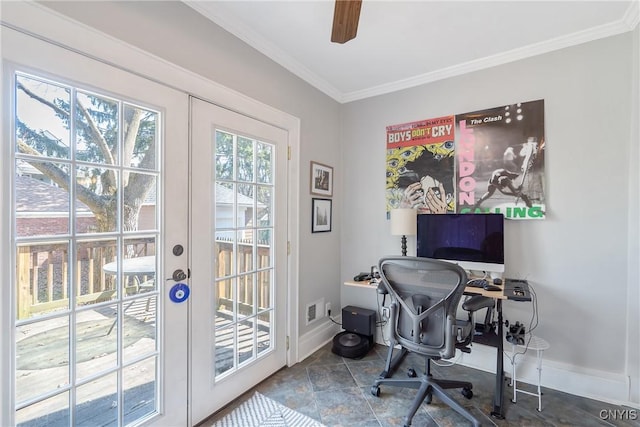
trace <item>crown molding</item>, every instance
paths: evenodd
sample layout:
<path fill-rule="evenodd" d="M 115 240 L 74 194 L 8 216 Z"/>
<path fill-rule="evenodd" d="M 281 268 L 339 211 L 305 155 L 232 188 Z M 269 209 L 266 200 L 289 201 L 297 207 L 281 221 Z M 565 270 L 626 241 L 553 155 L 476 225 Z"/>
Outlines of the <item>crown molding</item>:
<path fill-rule="evenodd" d="M 640 13 L 639 0 L 632 1 L 624 15 L 620 20 L 600 26 L 498 54 L 440 69 L 420 75 L 373 87 L 353 92 L 343 93 L 294 59 L 275 45 L 269 42 L 234 17 L 215 12 L 203 7 L 197 2 L 184 1 L 186 4 L 218 25 L 322 92 L 342 104 L 411 88 L 440 80 L 465 74 L 524 59 L 538 55 L 631 31 L 638 25 Z"/>
<path fill-rule="evenodd" d="M 560 37 L 533 44 L 520 48 L 445 68 L 406 79 L 382 85 L 359 91 L 343 94 L 341 100 L 345 103 L 406 89 L 452 77 L 501 65 L 589 42 L 632 31 L 638 25 L 640 8 L 638 6 L 640 2 L 633 2 L 627 10 L 623 18 L 618 21 Z"/>

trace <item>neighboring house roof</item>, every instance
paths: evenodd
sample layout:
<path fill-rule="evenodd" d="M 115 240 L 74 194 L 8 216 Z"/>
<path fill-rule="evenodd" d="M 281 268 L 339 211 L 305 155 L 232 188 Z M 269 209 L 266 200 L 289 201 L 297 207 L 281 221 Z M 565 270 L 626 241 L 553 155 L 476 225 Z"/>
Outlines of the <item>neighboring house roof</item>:
<path fill-rule="evenodd" d="M 220 184 L 216 183 L 216 205 L 227 204 L 232 204 L 234 200 L 234 192 L 228 188 Z M 237 196 L 237 204 L 241 206 L 249 207 L 253 207 L 254 200 L 251 198 L 242 194 L 238 193 Z M 258 202 L 256 207 L 261 208 L 266 206 L 262 203 Z"/>
<path fill-rule="evenodd" d="M 67 191 L 61 188 L 33 178 L 28 176 L 15 175 L 16 197 L 16 211 L 19 215 L 23 215 L 27 213 L 38 214 L 59 214 L 68 215 L 69 207 L 69 196 Z M 233 191 L 219 184 L 216 184 L 216 204 L 232 204 L 234 195 Z M 244 207 L 253 207 L 253 199 L 241 194 L 237 194 L 237 204 Z M 155 205 L 156 201 L 156 195 L 155 186 L 148 192 L 143 205 Z M 83 203 L 77 200 L 76 203 L 76 209 L 78 213 L 90 213 L 90 209 Z M 258 203 L 258 208 L 262 208 L 266 205 L 262 203 Z"/>
<path fill-rule="evenodd" d="M 27 214 L 60 214 L 66 216 L 69 214 L 69 195 L 67 191 L 61 188 L 27 176 L 15 175 L 16 213 L 20 216 Z M 81 213 L 91 213 L 90 209 L 82 202 L 76 200 L 76 212 Z"/>

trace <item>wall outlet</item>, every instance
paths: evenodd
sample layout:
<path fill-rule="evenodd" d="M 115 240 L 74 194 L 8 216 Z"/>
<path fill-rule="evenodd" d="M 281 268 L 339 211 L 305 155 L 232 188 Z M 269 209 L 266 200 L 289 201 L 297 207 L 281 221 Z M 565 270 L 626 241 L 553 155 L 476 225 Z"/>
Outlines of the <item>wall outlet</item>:
<path fill-rule="evenodd" d="M 330 317 L 331 307 L 331 303 L 329 302 L 328 301 L 325 305 L 325 315 L 328 317 Z"/>

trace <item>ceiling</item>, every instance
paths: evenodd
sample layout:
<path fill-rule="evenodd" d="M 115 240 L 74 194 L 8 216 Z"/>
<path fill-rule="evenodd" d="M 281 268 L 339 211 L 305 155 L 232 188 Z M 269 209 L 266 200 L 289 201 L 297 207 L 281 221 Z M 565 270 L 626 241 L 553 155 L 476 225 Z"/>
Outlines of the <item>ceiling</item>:
<path fill-rule="evenodd" d="M 229 1 L 204 1 L 184 1 L 191 7 L 326 94 L 343 103 L 391 92 L 528 57 L 632 30 L 638 23 L 638 1 L 525 1 L 521 0 L 499 1 L 437 1 L 363 0 L 357 37 L 344 44 L 330 43 L 334 4 L 332 0 L 303 0 L 291 1 L 257 0 Z"/>

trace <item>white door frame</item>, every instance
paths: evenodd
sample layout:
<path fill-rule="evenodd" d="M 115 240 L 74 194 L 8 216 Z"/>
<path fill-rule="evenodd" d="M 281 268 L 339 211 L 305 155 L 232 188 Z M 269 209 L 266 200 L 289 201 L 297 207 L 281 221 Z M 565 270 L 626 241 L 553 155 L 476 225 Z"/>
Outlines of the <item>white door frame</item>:
<path fill-rule="evenodd" d="M 198 97 L 212 103 L 260 120 L 288 131 L 288 144 L 290 148 L 288 202 L 288 230 L 290 250 L 287 275 L 288 295 L 287 335 L 290 339 L 286 365 L 290 366 L 298 362 L 299 262 L 298 252 L 299 248 L 299 189 L 300 163 L 300 119 L 255 100 L 176 65 L 141 50 L 49 9 L 45 6 L 35 2 L 3 2 L 1 19 L 3 25 L 82 54 L 97 60 Z M 0 353 L 0 384 L 6 384 L 11 374 L 5 354 Z M 0 212 L 0 239 L 8 241 L 10 231 L 7 227 L 7 211 Z M 0 424 L 14 411 L 5 399 L 0 402 Z M 4 314 L 0 316 L 0 330 L 7 331 L 11 322 Z M 4 272 L 10 267 L 8 258 L 3 254 L 0 260 L 0 266 Z M 9 195 L 2 191 L 2 206 L 9 206 Z M 0 166 L 5 169 L 7 156 L 1 155 Z M 6 184 L 0 175 L 0 188 L 5 188 Z M 6 112 L 2 111 L 3 123 L 7 123 Z"/>

